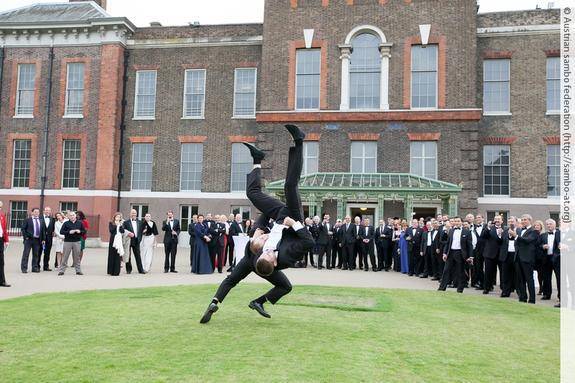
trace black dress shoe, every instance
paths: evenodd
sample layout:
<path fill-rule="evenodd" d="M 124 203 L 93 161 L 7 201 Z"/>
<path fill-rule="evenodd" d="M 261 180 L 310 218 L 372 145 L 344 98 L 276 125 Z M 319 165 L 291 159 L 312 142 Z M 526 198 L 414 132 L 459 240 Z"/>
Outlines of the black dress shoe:
<path fill-rule="evenodd" d="M 559 303 L 558 303 L 553 306 L 556 308 L 561 308 L 561 304 Z"/>
<path fill-rule="evenodd" d="M 32 270 L 32 273 L 40 273 L 40 270 Z"/>
<path fill-rule="evenodd" d="M 434 277 L 430 280 L 434 281 L 438 281 L 440 279 L 436 277 Z"/>
<path fill-rule="evenodd" d="M 457 289 L 457 293 L 463 293 L 463 290 L 461 289 Z"/>
<path fill-rule="evenodd" d="M 549 296 L 544 296 L 540 299 L 543 300 L 550 300 L 551 297 Z"/>
<path fill-rule="evenodd" d="M 534 300 L 529 300 L 528 303 L 531 304 L 536 304 L 536 301 Z"/>
<path fill-rule="evenodd" d="M 11 285 L 4 283 L 5 284 L 0 284 L 0 287 L 11 287 Z"/>
<path fill-rule="evenodd" d="M 211 302 L 201 319 L 199 323 L 204 324 L 210 321 L 212 315 L 219 309 L 217 305 L 218 304 Z"/>
<path fill-rule="evenodd" d="M 245 142 L 242 143 L 249 149 L 251 156 L 254 160 L 258 160 L 260 161 L 264 159 L 266 154 L 255 146 L 249 143 Z"/>
<path fill-rule="evenodd" d="M 490 291 L 488 290 L 484 290 L 483 293 L 485 295 L 489 294 Z"/>
<path fill-rule="evenodd" d="M 263 304 L 261 304 L 255 301 L 253 301 L 249 303 L 249 308 L 250 308 L 257 311 L 260 315 L 266 318 L 271 318 L 271 315 L 266 312 L 263 306 Z"/>
<path fill-rule="evenodd" d="M 295 143 L 302 143 L 305 138 L 305 133 L 302 132 L 296 125 L 290 124 L 286 124 L 285 126 L 286 128 L 292 136 L 293 139 Z"/>
<path fill-rule="evenodd" d="M 505 294 L 503 293 L 499 296 L 502 298 L 506 298 L 510 297 L 510 294 L 506 293 Z"/>
<path fill-rule="evenodd" d="M 76 272 L 76 275 L 85 275 L 81 272 Z"/>
<path fill-rule="evenodd" d="M 348 270 L 348 268 L 344 266 L 345 267 L 340 268 L 343 270 Z"/>
<path fill-rule="evenodd" d="M 43 271 L 52 271 L 52 269 L 48 268 L 44 268 Z"/>
<path fill-rule="evenodd" d="M 437 290 L 438 291 L 446 291 L 446 288 L 439 287 Z"/>
<path fill-rule="evenodd" d="M 22 270 L 23 275 L 24 274 L 28 273 L 27 270 Z"/>
<path fill-rule="evenodd" d="M 166 269 L 165 268 L 164 273 L 168 273 L 169 271 L 170 270 Z"/>
<path fill-rule="evenodd" d="M 178 273 L 178 271 L 174 270 L 170 270 L 171 273 Z"/>
<path fill-rule="evenodd" d="M 64 272 L 60 272 L 59 271 L 58 276 L 63 276 L 64 274 Z"/>

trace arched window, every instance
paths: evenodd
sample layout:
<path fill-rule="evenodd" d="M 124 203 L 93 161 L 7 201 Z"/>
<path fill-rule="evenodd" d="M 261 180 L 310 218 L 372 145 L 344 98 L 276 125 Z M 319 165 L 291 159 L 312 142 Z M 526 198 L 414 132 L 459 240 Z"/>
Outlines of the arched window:
<path fill-rule="evenodd" d="M 370 33 L 362 33 L 352 38 L 352 51 L 350 56 L 349 75 L 350 82 L 349 97 L 349 103 L 350 109 L 376 109 L 380 108 L 380 93 L 381 61 L 381 55 L 379 51 L 380 38 Z"/>

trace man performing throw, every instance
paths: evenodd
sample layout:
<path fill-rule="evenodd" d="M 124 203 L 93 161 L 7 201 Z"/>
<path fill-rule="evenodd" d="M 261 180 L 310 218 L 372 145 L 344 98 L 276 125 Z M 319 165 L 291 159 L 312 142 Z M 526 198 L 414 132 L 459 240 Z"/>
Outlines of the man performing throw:
<path fill-rule="evenodd" d="M 236 266 L 231 274 L 222 282 L 209 306 L 201 319 L 200 323 L 207 323 L 218 309 L 218 303 L 222 302 L 230 290 L 253 271 L 274 285 L 272 289 L 260 297 L 250 302 L 249 307 L 255 310 L 261 315 L 267 318 L 271 317 L 265 310 L 263 306 L 265 302 L 275 303 L 282 297 L 290 292 L 292 287 L 287 277 L 280 270 L 292 267 L 315 245 L 310 232 L 302 225 L 303 217 L 301 201 L 298 189 L 299 182 L 303 165 L 303 141 L 305 134 L 297 127 L 293 125 L 285 125 L 295 141 L 295 146 L 290 148 L 284 189 L 286 204 L 262 192 L 261 180 L 261 162 L 265 156 L 263 152 L 251 144 L 243 143 L 249 148 L 254 164 L 254 168 L 247 176 L 247 197 L 261 213 L 255 225 L 256 229 L 252 238 L 245 248 L 245 255 Z M 271 218 L 275 220 L 273 228 L 269 231 L 266 226 Z"/>

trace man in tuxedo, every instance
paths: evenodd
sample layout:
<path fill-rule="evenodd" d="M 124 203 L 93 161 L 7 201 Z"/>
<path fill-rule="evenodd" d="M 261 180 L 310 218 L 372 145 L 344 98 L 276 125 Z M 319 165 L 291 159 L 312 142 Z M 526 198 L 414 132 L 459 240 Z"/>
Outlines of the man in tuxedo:
<path fill-rule="evenodd" d="M 437 239 L 437 232 L 433 228 L 433 224 L 431 220 L 427 220 L 426 225 L 426 230 L 422 233 L 421 251 L 420 249 L 421 262 L 423 262 L 423 272 L 419 274 L 419 278 L 427 278 L 434 275 L 434 271 L 432 270 L 432 266 L 434 255 L 434 240 Z"/>
<path fill-rule="evenodd" d="M 500 272 L 501 297 L 506 298 L 510 296 L 515 284 L 515 275 L 514 266 L 516 250 L 516 244 L 515 237 L 510 237 L 510 232 L 514 232 L 517 228 L 517 221 L 516 217 L 512 216 L 508 218 L 507 225 L 503 230 L 502 237 L 502 241 L 498 260 L 501 273 Z"/>
<path fill-rule="evenodd" d="M 140 231 L 142 223 L 137 217 L 137 212 L 134 208 L 130 212 L 130 218 L 124 221 L 123 226 L 124 229 L 130 239 L 130 244 L 129 248 L 131 252 L 128 255 L 128 260 L 126 263 L 126 273 L 130 275 L 132 271 L 131 256 L 132 253 L 136 261 L 136 265 L 139 273 L 141 274 L 145 274 L 142 263 L 140 252 L 140 244 L 141 240 L 140 235 Z"/>
<path fill-rule="evenodd" d="M 542 288 L 543 295 L 542 300 L 547 300 L 551 299 L 552 291 L 552 275 L 555 270 L 557 285 L 558 297 L 560 300 L 560 252 L 561 254 L 560 245 L 561 241 L 560 234 L 561 236 L 560 230 L 556 229 L 556 223 L 552 218 L 545 221 L 547 232 L 541 235 L 541 240 L 540 242 L 543 255 L 542 266 L 543 281 Z"/>
<path fill-rule="evenodd" d="M 232 288 L 254 271 L 260 276 L 274 285 L 272 289 L 260 297 L 250 302 L 249 307 L 268 319 L 271 317 L 264 309 L 265 302 L 275 303 L 291 291 L 292 287 L 288 279 L 281 270 L 286 268 L 293 267 L 314 245 L 313 239 L 302 223 L 303 219 L 303 213 L 298 186 L 303 165 L 303 140 L 305 136 L 295 125 L 286 125 L 296 144 L 290 148 L 288 157 L 287 172 L 284 188 L 286 204 L 262 192 L 261 169 L 261 162 L 266 155 L 252 144 L 244 143 L 249 149 L 254 163 L 254 169 L 247 176 L 247 182 L 246 193 L 248 198 L 262 213 L 255 225 L 256 230 L 251 241 L 246 245 L 244 257 L 236 266 L 231 274 L 223 281 L 199 323 L 207 323 L 218 309 L 218 303 L 221 303 Z M 272 217 L 275 221 L 274 225 L 268 233 L 265 225 Z"/>
<path fill-rule="evenodd" d="M 471 219 L 470 224 L 470 228 L 472 231 L 472 241 L 474 245 L 473 265 L 472 268 L 473 271 L 472 276 L 472 286 L 479 290 L 484 289 L 484 258 L 483 254 L 485 246 L 486 238 L 484 234 L 488 229 L 484 222 L 483 216 L 481 214 L 477 214 L 473 220 L 473 215 L 468 215 Z"/>
<path fill-rule="evenodd" d="M 363 268 L 362 245 L 362 241 L 361 237 L 360 232 L 362 226 L 361 217 L 357 216 L 354 218 L 355 230 L 355 238 L 356 238 L 354 250 L 351 263 L 352 270 L 356 268 L 356 260 L 359 259 L 359 268 L 361 269 Z"/>
<path fill-rule="evenodd" d="M 10 285 L 6 283 L 4 268 L 5 264 L 4 259 L 4 254 L 5 250 L 8 246 L 9 242 L 9 237 L 7 221 L 5 216 L 2 210 L 4 202 L 0 201 L 0 287 L 10 287 Z"/>
<path fill-rule="evenodd" d="M 377 256 L 378 270 L 380 271 L 385 268 L 387 264 L 386 261 L 386 255 L 384 249 L 385 230 L 386 228 L 385 222 L 382 218 L 379 221 L 379 226 L 375 229 L 374 236 L 375 250 L 376 248 Z"/>
<path fill-rule="evenodd" d="M 351 216 L 345 216 L 345 222 L 342 226 L 341 241 L 341 246 L 343 250 L 342 265 L 342 270 L 353 270 L 352 265 L 352 259 L 355 268 L 354 252 L 355 250 L 356 237 L 357 239 L 356 233 L 357 229 L 355 224 L 351 222 Z"/>
<path fill-rule="evenodd" d="M 163 222 L 162 229 L 164 232 L 164 247 L 165 255 L 164 272 L 166 273 L 170 272 L 177 273 L 175 269 L 175 262 L 177 251 L 178 240 L 178 236 L 180 232 L 180 224 L 178 219 L 174 219 L 172 210 L 167 211 L 167 219 Z"/>
<path fill-rule="evenodd" d="M 442 249 L 444 244 L 442 240 L 444 232 L 444 227 L 441 220 L 432 220 L 432 260 L 431 258 L 432 264 L 431 268 L 432 272 L 432 276 L 431 280 L 438 281 L 440 280 L 443 273 L 443 269 L 444 263 L 442 257 Z"/>
<path fill-rule="evenodd" d="M 360 241 L 361 251 L 360 256 L 362 260 L 363 266 L 364 271 L 369 271 L 368 255 L 372 266 L 372 270 L 377 273 L 378 268 L 374 252 L 374 227 L 370 225 L 370 222 L 368 218 L 363 219 L 363 225 L 361 226 L 359 235 Z"/>
<path fill-rule="evenodd" d="M 25 220 L 21 228 L 24 244 L 24 248 L 21 263 L 21 269 L 22 273 L 27 273 L 30 250 L 32 252 L 32 272 L 36 273 L 40 273 L 40 261 L 39 259 L 42 246 L 44 242 L 45 234 L 44 224 L 42 225 L 40 217 L 40 210 L 34 207 L 31 211 L 31 216 Z"/>
<path fill-rule="evenodd" d="M 41 218 L 41 223 L 43 227 L 45 235 L 44 238 L 44 243 L 41 247 L 39 256 L 37 260 L 38 262 L 35 268 L 39 270 L 40 268 L 40 261 L 43 253 L 43 271 L 52 271 L 49 266 L 50 256 L 55 227 L 55 220 L 52 216 L 51 207 L 44 207 L 44 213 Z"/>
<path fill-rule="evenodd" d="M 333 227 L 329 221 L 330 217 L 328 214 L 324 214 L 323 221 L 319 224 L 318 229 L 318 235 L 316 241 L 317 246 L 318 250 L 318 260 L 317 264 L 319 269 L 323 269 L 323 259 L 325 255 L 326 261 L 326 268 L 331 270 L 331 242 L 333 234 Z"/>
<path fill-rule="evenodd" d="M 509 230 L 510 238 L 515 238 L 515 261 L 514 259 L 516 278 L 516 287 L 519 297 L 519 301 L 535 304 L 536 300 L 533 272 L 536 260 L 537 246 L 539 239 L 539 235 L 532 226 L 532 218 L 529 214 L 525 214 L 521 217 L 522 229 L 518 230 Z M 529 298 L 527 295 L 526 286 L 529 293 Z"/>
<path fill-rule="evenodd" d="M 217 226 L 215 221 L 212 217 L 212 213 L 208 213 L 205 218 L 204 224 L 208 229 L 208 236 L 211 240 L 208 243 L 208 249 L 211 262 L 213 271 L 215 269 L 215 262 L 217 250 L 217 237 L 218 235 L 217 230 Z"/>
<path fill-rule="evenodd" d="M 498 215 L 494 217 L 491 228 L 483 230 L 480 238 L 485 241 L 483 256 L 485 264 L 484 289 L 483 294 L 488 294 L 493 288 L 496 281 L 497 267 L 500 254 L 500 250 L 503 243 L 503 239 L 504 231 L 502 225 L 502 217 Z"/>
<path fill-rule="evenodd" d="M 230 272 L 233 270 L 234 264 L 234 242 L 233 237 L 243 235 L 247 235 L 244 224 L 242 221 L 242 217 L 241 214 L 236 214 L 233 221 L 230 225 L 228 242 L 230 247 L 229 258 L 229 262 L 230 268 L 226 271 Z"/>
<path fill-rule="evenodd" d="M 423 231 L 419 226 L 419 221 L 416 219 L 412 219 L 412 223 L 410 227 L 406 230 L 405 238 L 407 242 L 408 250 L 409 269 L 408 274 L 409 276 L 413 276 L 419 268 L 421 258 L 420 254 L 420 250 Z"/>
<path fill-rule="evenodd" d="M 340 247 L 342 230 L 341 231 L 342 223 L 342 219 L 337 219 L 335 224 L 333 227 L 333 234 L 331 240 L 331 268 L 337 268 L 341 269 L 342 265 L 342 247 Z"/>
<path fill-rule="evenodd" d="M 192 218 L 192 222 L 188 225 L 188 232 L 190 239 L 189 238 L 190 252 L 190 267 L 194 266 L 193 265 L 193 257 L 195 245 L 196 237 L 195 230 L 195 226 L 198 221 L 198 216 L 197 214 L 193 214 Z"/>
<path fill-rule="evenodd" d="M 453 217 L 454 227 L 449 231 L 447 243 L 443 249 L 443 259 L 446 263 L 442 279 L 438 291 L 445 291 L 450 278 L 449 276 L 451 269 L 456 269 L 455 280 L 458 293 L 462 293 L 464 289 L 466 278 L 464 266 L 467 261 L 473 253 L 471 234 L 469 230 L 462 227 L 462 221 L 460 217 Z"/>

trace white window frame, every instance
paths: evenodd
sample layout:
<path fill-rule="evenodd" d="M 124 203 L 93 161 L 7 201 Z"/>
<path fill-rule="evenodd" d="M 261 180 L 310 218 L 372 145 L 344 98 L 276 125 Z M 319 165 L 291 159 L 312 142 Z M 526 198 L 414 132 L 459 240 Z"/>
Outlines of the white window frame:
<path fill-rule="evenodd" d="M 75 63 L 67 63 L 66 70 L 66 78 L 65 101 L 65 110 L 63 118 L 83 118 L 84 109 L 85 101 L 85 73 L 86 67 L 84 62 L 77 62 Z M 69 99 L 70 83 L 70 65 L 83 65 L 82 78 L 82 89 L 81 87 L 82 95 L 82 113 L 72 114 L 68 112 L 69 102 L 68 104 Z M 81 89 L 74 89 L 75 91 L 79 91 Z"/>
<path fill-rule="evenodd" d="M 136 73 L 135 89 L 134 98 L 134 111 L 133 120 L 155 120 L 157 95 L 157 79 L 158 75 L 157 70 L 137 70 Z M 154 87 L 155 91 L 154 92 L 154 112 L 153 116 L 140 116 L 136 113 L 138 113 L 138 89 L 140 74 L 142 73 L 146 73 L 149 72 L 155 72 Z"/>
<path fill-rule="evenodd" d="M 17 189 L 29 189 L 31 178 L 30 179 L 31 171 L 31 166 L 32 148 L 32 144 L 30 139 L 16 139 L 12 141 L 12 177 L 11 182 L 12 188 Z M 28 186 L 15 186 L 15 175 L 16 167 L 15 169 L 16 161 L 16 143 L 19 141 L 26 141 L 30 142 L 30 155 L 28 159 L 27 158 L 28 164 Z"/>
<path fill-rule="evenodd" d="M 312 48 L 308 49 L 296 49 L 295 75 L 294 84 L 295 88 L 294 93 L 294 109 L 298 111 L 316 111 L 320 110 L 321 106 L 321 79 L 322 53 L 321 48 Z M 305 51 L 308 50 L 319 51 L 320 60 L 319 63 L 319 72 L 317 75 L 319 76 L 318 93 L 318 108 L 298 108 L 297 104 L 298 96 L 298 75 L 297 71 L 298 55 L 297 56 L 298 51 Z"/>
<path fill-rule="evenodd" d="M 233 180 L 234 174 L 234 162 L 233 151 L 234 145 L 240 147 L 244 145 L 240 143 L 232 143 L 231 157 L 230 170 L 230 192 L 235 193 L 233 192 L 238 193 L 245 192 L 246 188 L 247 188 L 247 184 L 246 184 L 244 189 L 242 190 L 234 190 L 233 188 L 233 184 L 234 178 Z M 250 172 L 245 172 L 247 173 L 243 176 L 245 177 Z"/>
<path fill-rule="evenodd" d="M 248 67 L 244 68 L 235 68 L 234 73 L 234 87 L 233 108 L 232 112 L 233 116 L 232 119 L 254 119 L 256 116 L 257 94 L 257 67 Z M 236 96 L 237 74 L 239 70 L 246 70 L 250 69 L 254 71 L 254 99 L 253 108 L 254 112 L 253 115 L 236 115 Z"/>
<path fill-rule="evenodd" d="M 436 54 L 435 81 L 435 106 L 425 107 L 414 107 L 413 104 L 413 72 L 414 74 L 413 65 L 413 48 L 422 46 L 421 44 L 411 45 L 410 54 L 410 108 L 416 110 L 438 110 L 439 94 L 439 44 L 428 44 L 428 47 L 432 46 L 436 46 Z"/>
<path fill-rule="evenodd" d="M 183 88 L 182 111 L 182 119 L 201 120 L 205 119 L 206 92 L 207 91 L 206 87 L 207 79 L 207 69 L 186 69 L 184 72 L 184 84 Z M 193 72 L 204 72 L 203 81 L 203 86 L 202 105 L 201 114 L 197 116 L 186 115 L 186 86 L 188 77 L 188 73 Z"/>
<path fill-rule="evenodd" d="M 181 146 L 180 155 L 180 181 L 179 190 L 188 192 L 189 191 L 201 191 L 203 184 L 202 186 L 203 172 L 203 153 L 204 145 L 201 143 L 183 143 L 179 146 Z M 183 176 L 183 153 L 184 145 L 199 145 L 202 149 L 202 160 L 200 163 L 201 167 L 200 178 L 199 183 L 200 181 L 200 188 L 198 189 L 184 189 L 182 188 Z"/>
<path fill-rule="evenodd" d="M 435 173 L 431 179 L 438 180 L 438 163 L 437 159 L 438 155 L 438 148 L 437 141 L 410 141 L 410 173 L 415 174 L 422 177 L 429 178 L 425 176 L 425 161 L 429 159 L 435 159 Z M 427 143 L 435 145 L 435 157 L 427 156 L 425 152 L 425 147 Z M 422 144 L 422 157 L 414 157 L 413 152 L 413 148 L 414 144 Z M 413 161 L 419 161 L 422 163 L 422 167 L 421 167 L 423 174 L 420 175 L 415 173 L 413 169 Z"/>
<path fill-rule="evenodd" d="M 131 165 L 130 163 L 131 168 L 130 187 L 131 191 L 151 191 L 153 188 L 153 172 L 154 150 L 154 144 L 149 142 L 144 142 L 142 143 L 133 143 L 132 146 L 132 152 Z M 134 183 L 134 149 L 135 145 L 139 145 L 143 144 L 152 145 L 152 158 L 150 163 L 151 163 L 152 168 L 151 172 L 152 174 L 150 189 L 136 189 L 133 187 Z"/>
<path fill-rule="evenodd" d="M 482 73 L 483 80 L 482 85 L 482 94 L 483 102 L 482 106 L 483 110 L 483 115 L 488 116 L 512 116 L 511 109 L 511 59 L 484 59 L 483 61 L 482 68 L 483 72 Z M 507 106 L 507 111 L 485 111 L 485 63 L 488 61 L 509 61 L 509 69 L 507 85 L 507 89 L 509 96 L 509 102 Z M 496 82 L 502 82 L 501 80 Z"/>
<path fill-rule="evenodd" d="M 510 197 L 511 195 L 512 180 L 511 177 L 512 176 L 511 171 L 512 167 L 511 150 L 511 145 L 502 145 L 496 144 L 494 145 L 484 145 L 482 149 L 482 193 L 484 197 Z M 508 194 L 489 194 L 485 193 L 485 187 L 486 189 L 485 180 L 485 166 L 491 166 L 485 164 L 485 147 L 507 147 L 509 152 L 509 164 L 507 165 L 508 169 Z"/>
<path fill-rule="evenodd" d="M 561 87 L 561 62 L 559 57 L 548 57 L 546 61 L 546 114 L 551 115 L 556 115 L 560 114 L 561 108 L 561 95 L 560 91 Z M 559 107 L 558 109 L 548 109 L 549 103 L 548 95 L 549 89 L 549 81 L 557 81 L 559 84 L 559 91 L 557 95 L 558 99 Z M 559 63 L 559 78 L 550 78 L 548 69 L 549 61 L 551 60 L 557 60 Z"/>
<path fill-rule="evenodd" d="M 362 170 L 359 174 L 372 174 L 367 172 L 366 171 L 366 158 L 367 160 L 366 153 L 366 145 L 371 144 L 375 145 L 375 166 L 374 164 L 375 169 L 373 173 L 377 173 L 378 165 L 378 148 L 377 141 L 352 141 L 350 148 L 350 172 L 353 172 L 353 158 L 361 158 L 362 162 Z M 362 157 L 353 157 L 353 144 L 358 144 L 362 144 Z M 371 159 L 373 157 L 369 157 Z"/>
<path fill-rule="evenodd" d="M 78 190 L 81 182 L 82 155 L 82 140 L 78 139 L 65 139 L 61 142 L 62 146 L 62 159 L 61 157 L 62 163 L 61 184 L 61 188 L 67 190 Z M 65 187 L 64 185 L 65 179 L 64 174 L 65 174 L 66 152 L 65 147 L 65 143 L 70 141 L 79 142 L 80 147 L 79 151 L 80 155 L 80 159 L 73 159 L 73 161 L 78 161 L 79 165 L 78 169 L 79 173 L 78 178 L 78 187 Z"/>
<path fill-rule="evenodd" d="M 180 205 L 179 214 L 180 212 L 180 222 L 182 227 L 182 231 L 188 232 L 187 231 L 189 230 L 189 226 L 193 224 L 193 215 L 195 215 L 199 214 L 199 205 L 193 205 L 183 204 L 185 205 Z M 186 218 L 184 215 L 184 208 L 188 208 L 188 214 L 189 214 Z M 195 214 L 194 210 L 196 210 Z"/>
<path fill-rule="evenodd" d="M 145 204 L 137 203 L 130 205 L 130 208 L 136 210 L 137 212 L 137 219 L 141 219 L 140 220 L 144 219 L 145 215 L 145 214 L 143 214 L 144 207 L 146 207 L 146 215 L 148 212 L 149 214 L 149 205 Z"/>
<path fill-rule="evenodd" d="M 382 101 L 381 98 L 382 85 L 381 80 L 381 64 L 383 59 L 380 53 L 378 51 L 379 57 L 379 64 L 378 75 L 380 83 L 379 84 L 379 88 L 377 94 L 379 98 L 378 106 L 374 107 L 351 107 L 352 99 L 352 73 L 359 73 L 353 71 L 354 68 L 351 62 L 353 51 L 350 55 L 349 73 L 348 90 L 348 100 L 349 110 L 356 111 L 371 111 L 380 110 Z M 368 31 L 362 31 L 356 34 L 351 40 L 351 45 L 353 48 L 353 43 L 356 38 L 364 34 L 368 34 L 373 36 L 379 39 L 378 48 L 382 44 L 381 37 L 377 34 L 371 31 L 367 30 Z M 375 73 L 374 71 L 369 73 Z"/>
<path fill-rule="evenodd" d="M 561 195 L 561 176 L 562 178 L 561 169 L 561 149 L 560 145 L 547 145 L 546 150 L 546 180 L 547 194 L 549 198 L 559 198 Z M 550 184 L 549 173 L 549 169 L 551 166 L 559 168 L 559 182 L 557 186 L 559 193 L 555 195 L 550 194 L 548 189 Z M 559 152 L 559 164 L 550 165 L 549 162 L 550 157 L 549 154 L 549 149 L 552 147 L 556 147 Z"/>
<path fill-rule="evenodd" d="M 35 100 L 37 88 L 36 90 L 36 79 L 38 75 L 36 65 L 32 63 L 21 63 L 17 65 L 17 77 L 16 98 L 14 116 L 14 118 L 34 118 Z M 32 113 L 18 113 L 20 102 L 20 76 L 22 65 L 30 65 L 34 67 L 34 86 L 32 98 Z"/>
<path fill-rule="evenodd" d="M 307 141 L 303 143 L 303 166 L 302 175 L 314 174 L 312 173 L 308 173 L 307 171 L 310 159 L 311 160 L 313 160 L 317 161 L 317 170 L 319 173 L 319 142 L 317 141 Z M 308 149 L 310 145 L 315 145 L 313 144 L 317 145 L 317 156 L 312 156 L 308 155 Z"/>

